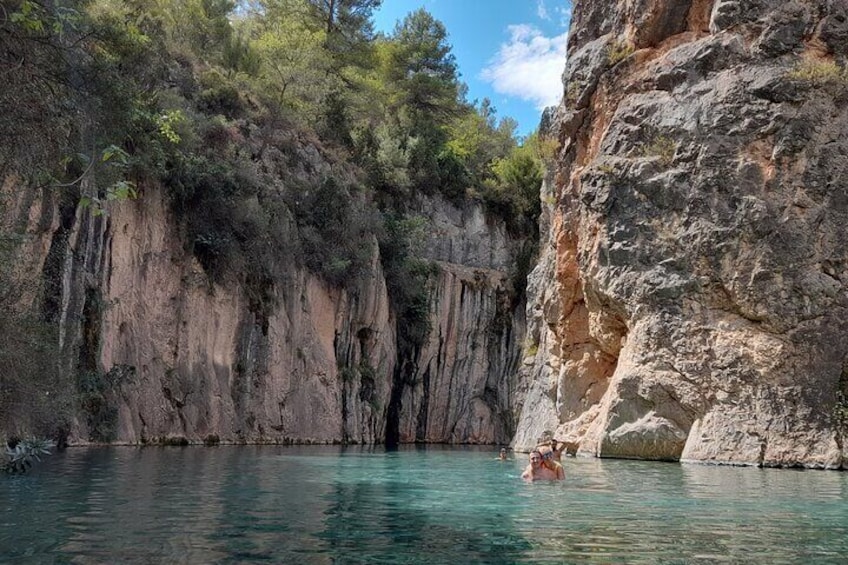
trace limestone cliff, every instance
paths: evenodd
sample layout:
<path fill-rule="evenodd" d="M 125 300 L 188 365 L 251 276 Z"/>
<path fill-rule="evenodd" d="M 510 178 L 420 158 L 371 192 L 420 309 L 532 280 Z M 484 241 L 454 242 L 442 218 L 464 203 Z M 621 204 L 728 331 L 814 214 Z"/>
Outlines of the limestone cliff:
<path fill-rule="evenodd" d="M 848 12 L 845 1 L 630 0 L 611 3 L 575 1 L 564 82 L 566 92 L 552 129 L 561 142 L 557 173 L 546 187 L 556 198 L 540 263 L 531 277 L 527 333 L 539 351 L 526 359 L 522 371 L 527 397 L 514 445 L 527 448 L 546 431 L 579 443 L 579 453 L 597 456 L 706 461 L 777 466 L 845 467 L 848 384 L 848 196 Z"/>
<path fill-rule="evenodd" d="M 297 267 L 272 284 L 262 306 L 237 279 L 212 282 L 185 243 L 178 218 L 173 215 L 162 188 L 147 185 L 139 199 L 113 203 L 103 216 L 54 191 L 32 191 L 9 178 L 3 188 L 3 227 L 22 235 L 13 260 L 24 291 L 18 302 L 50 313 L 58 329 L 64 375 L 77 373 L 82 400 L 68 438 L 71 443 L 108 440 L 119 443 L 224 442 L 318 443 L 402 441 L 473 443 L 507 443 L 513 434 L 519 398 L 515 393 L 516 368 L 523 332 L 523 304 L 510 303 L 510 268 L 516 243 L 499 222 L 486 217 L 480 204 L 452 205 L 435 197 L 419 204 L 430 228 L 430 240 L 423 243 L 425 257 L 436 265 L 430 280 L 430 335 L 412 351 L 398 352 L 396 323 L 375 243 L 370 272 L 345 288 L 333 286 Z M 111 427 L 112 436 L 104 438 L 101 428 Z"/>

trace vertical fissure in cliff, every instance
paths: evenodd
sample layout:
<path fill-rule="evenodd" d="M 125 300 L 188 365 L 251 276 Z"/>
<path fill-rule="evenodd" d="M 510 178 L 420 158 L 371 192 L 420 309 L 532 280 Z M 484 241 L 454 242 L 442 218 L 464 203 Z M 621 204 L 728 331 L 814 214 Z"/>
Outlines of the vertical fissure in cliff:
<path fill-rule="evenodd" d="M 413 382 L 418 369 L 417 362 L 420 352 L 420 346 L 406 344 L 400 346 L 398 350 L 398 361 L 392 376 L 392 381 L 389 405 L 387 409 L 385 439 L 386 448 L 393 449 L 397 448 L 400 442 L 400 418 L 402 410 L 402 400 L 405 387 Z"/>
<path fill-rule="evenodd" d="M 511 350 L 508 345 L 513 339 L 513 327 L 511 321 L 518 318 L 520 312 L 524 311 L 524 301 L 522 298 L 513 309 L 513 316 L 504 320 L 503 324 L 493 323 L 487 336 L 488 342 L 487 346 L 489 367 L 492 368 L 483 390 L 482 398 L 494 416 L 495 436 L 498 443 L 509 443 L 516 430 L 516 420 L 509 407 L 512 401 L 512 389 L 508 375 L 517 373 L 520 360 L 520 349 L 515 349 L 510 356 Z M 505 383 L 506 387 L 501 387 L 498 383 Z"/>
<path fill-rule="evenodd" d="M 79 195 L 66 190 L 60 197 L 59 208 L 60 223 L 54 232 L 42 270 L 41 314 L 44 321 L 56 325 L 58 332 L 58 341 L 61 353 L 60 364 L 66 372 L 99 370 L 100 321 L 102 314 L 100 275 L 103 269 L 103 248 L 109 220 L 104 216 L 97 216 L 78 206 Z"/>
<path fill-rule="evenodd" d="M 233 369 L 233 380 L 230 393 L 232 398 L 238 424 L 236 431 L 236 435 L 244 435 L 252 429 L 255 422 L 250 413 L 251 397 L 258 384 L 263 381 L 268 372 L 267 366 L 269 345 L 268 328 L 268 316 L 263 308 L 256 308 L 254 303 L 249 310 L 250 314 L 242 323 L 239 333 L 238 351 L 236 365 Z M 282 420 L 279 427 L 283 428 Z"/>
<path fill-rule="evenodd" d="M 428 365 L 422 376 L 422 398 L 421 403 L 417 417 L 416 428 L 416 441 L 422 441 L 426 440 L 429 416 L 430 394 L 431 367 Z M 441 359 L 441 353 L 442 343 L 440 339 L 440 350 L 437 359 Z"/>
<path fill-rule="evenodd" d="M 52 236 L 49 249 L 42 268 L 42 281 L 41 314 L 44 321 L 50 323 L 58 323 L 62 312 L 63 290 L 63 282 L 65 270 L 65 262 L 75 221 L 78 198 L 69 191 L 60 192 L 59 211 L 59 223 Z"/>

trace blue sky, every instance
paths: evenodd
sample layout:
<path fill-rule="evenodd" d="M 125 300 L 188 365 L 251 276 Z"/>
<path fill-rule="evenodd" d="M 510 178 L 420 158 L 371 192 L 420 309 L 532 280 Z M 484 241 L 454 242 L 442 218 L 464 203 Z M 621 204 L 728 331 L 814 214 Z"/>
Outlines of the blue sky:
<path fill-rule="evenodd" d="M 488 97 L 495 107 L 499 118 L 510 116 L 518 121 L 518 134 L 525 135 L 536 130 L 543 107 L 557 104 L 562 95 L 561 75 L 565 64 L 567 31 L 571 8 L 570 0 L 383 0 L 382 6 L 375 14 L 375 30 L 391 34 L 396 23 L 409 13 L 423 7 L 445 25 L 463 81 L 469 86 L 469 100 Z"/>

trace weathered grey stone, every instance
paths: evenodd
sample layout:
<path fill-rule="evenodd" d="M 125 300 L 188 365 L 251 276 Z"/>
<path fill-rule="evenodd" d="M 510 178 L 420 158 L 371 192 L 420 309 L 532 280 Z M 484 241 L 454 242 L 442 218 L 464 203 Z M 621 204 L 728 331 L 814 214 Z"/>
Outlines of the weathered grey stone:
<path fill-rule="evenodd" d="M 429 224 L 421 250 L 427 259 L 466 266 L 508 271 L 511 267 L 515 250 L 503 224 L 490 221 L 481 205 L 458 207 L 438 197 L 429 198 L 418 210 L 417 214 L 427 219 Z"/>
<path fill-rule="evenodd" d="M 587 42 L 592 41 L 612 31 L 621 17 L 617 10 L 609 10 L 604 4 L 592 2 L 575 2 L 572 7 L 571 27 L 569 31 L 568 44 L 569 58 L 577 50 L 582 48 Z"/>
<path fill-rule="evenodd" d="M 771 10 L 777 9 L 783 2 L 779 0 L 717 0 L 714 5 L 711 16 L 710 31 L 714 33 L 733 27 L 754 23 Z"/>
<path fill-rule="evenodd" d="M 543 318 L 532 322 L 548 354 L 522 370 L 542 382 L 526 384 L 531 394 L 520 418 L 515 447 L 530 447 L 539 429 L 550 427 L 551 409 L 543 393 L 555 389 L 558 405 L 556 435 L 578 443 L 581 455 L 697 460 L 741 464 L 840 468 L 846 466 L 845 396 L 848 392 L 848 231 L 848 104 L 848 85 L 836 76 L 810 80 L 794 72 L 805 61 L 828 62 L 837 51 L 842 21 L 834 2 L 720 1 L 713 3 L 709 36 L 689 20 L 690 30 L 635 54 L 626 64 L 597 73 L 591 56 L 572 59 L 569 76 L 590 76 L 597 84 L 581 118 L 560 131 L 563 142 L 550 239 L 554 246 L 544 264 L 553 278 L 547 286 L 538 281 L 527 308 Z M 577 2 L 573 49 L 590 49 L 611 37 L 627 37 L 642 19 L 631 11 L 633 3 L 619 2 L 602 19 L 594 2 Z M 555 388 L 549 382 L 553 358 L 559 368 Z"/>
<path fill-rule="evenodd" d="M 692 7 L 692 1 L 681 1 L 669 2 L 665 0 L 635 0 L 628 3 L 624 17 L 634 28 L 632 40 L 636 48 L 654 47 L 667 38 L 687 30 L 687 17 Z"/>
<path fill-rule="evenodd" d="M 609 50 L 615 39 L 611 36 L 605 36 L 587 43 L 578 50 L 570 53 L 564 70 L 565 96 L 565 107 L 569 110 L 579 110 L 587 107 L 591 98 L 596 90 L 599 78 L 610 65 L 609 56 Z"/>
<path fill-rule="evenodd" d="M 763 32 L 754 45 L 754 49 L 759 51 L 763 55 L 767 57 L 775 57 L 793 51 L 801 46 L 801 41 L 807 31 L 810 21 L 809 9 L 806 5 L 792 0 L 771 13 L 765 18 Z"/>
<path fill-rule="evenodd" d="M 735 34 L 724 33 L 706 36 L 702 39 L 682 44 L 668 51 L 663 58 L 655 61 L 647 67 L 652 71 L 648 77 L 658 90 L 673 90 L 681 85 L 687 89 L 701 81 L 708 75 L 737 65 L 746 57 L 746 50 L 743 39 Z"/>
<path fill-rule="evenodd" d="M 820 29 L 820 35 L 822 39 L 831 51 L 838 55 L 844 56 L 848 56 L 848 3 L 844 0 L 833 0 L 828 7 L 829 14 L 821 20 Z"/>

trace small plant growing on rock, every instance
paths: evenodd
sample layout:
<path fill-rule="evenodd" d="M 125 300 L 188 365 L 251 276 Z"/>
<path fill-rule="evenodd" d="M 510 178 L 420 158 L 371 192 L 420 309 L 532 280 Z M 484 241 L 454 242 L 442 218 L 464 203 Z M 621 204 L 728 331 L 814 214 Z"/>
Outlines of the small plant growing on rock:
<path fill-rule="evenodd" d="M 51 450 L 55 447 L 55 443 L 51 440 L 41 439 L 28 439 L 14 442 L 7 445 L 5 453 L 7 460 L 0 465 L 0 469 L 11 474 L 19 474 L 24 473 L 32 467 L 35 462 L 40 462 L 42 456 L 51 454 Z"/>
<path fill-rule="evenodd" d="M 646 157 L 658 157 L 661 163 L 666 166 L 670 165 L 673 161 L 677 149 L 677 145 L 671 138 L 661 135 L 653 138 L 651 142 L 644 146 L 640 152 L 641 156 Z"/>
<path fill-rule="evenodd" d="M 607 59 L 610 66 L 614 66 L 618 63 L 629 57 L 636 49 L 628 42 L 621 40 L 615 40 L 607 46 Z"/>
<path fill-rule="evenodd" d="M 579 98 L 581 90 L 580 85 L 575 82 L 570 82 L 567 88 L 566 93 L 566 106 L 570 108 L 571 107 L 575 106 Z"/>
<path fill-rule="evenodd" d="M 615 173 L 615 166 L 610 163 L 602 163 L 597 166 L 597 170 L 605 175 L 609 175 Z"/>
<path fill-rule="evenodd" d="M 787 73 L 787 77 L 793 80 L 803 81 L 818 86 L 830 83 L 848 83 L 848 69 L 841 69 L 837 63 L 831 60 L 824 60 L 812 57 L 805 57 L 795 65 L 792 70 Z"/>
<path fill-rule="evenodd" d="M 344 382 L 349 383 L 354 382 L 355 378 L 358 377 L 359 373 L 358 369 L 356 367 L 346 366 L 340 366 L 338 374 L 339 378 Z"/>

